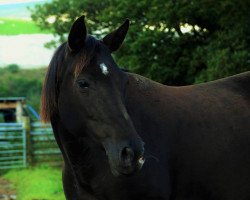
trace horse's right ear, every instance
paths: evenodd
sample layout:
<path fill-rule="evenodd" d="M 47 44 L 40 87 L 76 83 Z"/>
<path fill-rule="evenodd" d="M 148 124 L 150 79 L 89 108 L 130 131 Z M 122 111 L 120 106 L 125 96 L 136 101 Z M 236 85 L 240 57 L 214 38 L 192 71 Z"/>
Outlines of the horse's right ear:
<path fill-rule="evenodd" d="M 84 19 L 85 17 L 86 16 L 81 16 L 75 21 L 71 28 L 68 38 L 68 45 L 71 50 L 75 52 L 77 52 L 82 48 L 83 48 L 86 38 L 87 34 L 87 31 Z"/>

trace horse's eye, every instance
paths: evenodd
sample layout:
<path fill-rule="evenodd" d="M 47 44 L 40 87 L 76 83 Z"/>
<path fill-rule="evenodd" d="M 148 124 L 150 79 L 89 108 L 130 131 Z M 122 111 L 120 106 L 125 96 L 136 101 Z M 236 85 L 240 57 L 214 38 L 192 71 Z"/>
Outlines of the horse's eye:
<path fill-rule="evenodd" d="M 78 86 L 82 89 L 87 89 L 89 87 L 89 83 L 85 80 L 81 80 L 77 81 Z"/>

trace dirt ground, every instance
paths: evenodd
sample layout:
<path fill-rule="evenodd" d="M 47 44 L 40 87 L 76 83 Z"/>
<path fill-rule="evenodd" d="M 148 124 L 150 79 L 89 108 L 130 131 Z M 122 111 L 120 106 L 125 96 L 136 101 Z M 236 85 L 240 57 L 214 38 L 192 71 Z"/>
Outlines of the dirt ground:
<path fill-rule="evenodd" d="M 0 200 L 16 200 L 16 192 L 14 188 L 13 184 L 12 184 L 6 180 L 0 177 Z"/>

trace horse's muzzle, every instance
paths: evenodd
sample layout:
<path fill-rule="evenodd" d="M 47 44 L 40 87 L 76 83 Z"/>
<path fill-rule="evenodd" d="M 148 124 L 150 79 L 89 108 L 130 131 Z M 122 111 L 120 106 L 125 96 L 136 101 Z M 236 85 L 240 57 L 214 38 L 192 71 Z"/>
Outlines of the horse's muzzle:
<path fill-rule="evenodd" d="M 104 144 L 109 161 L 111 170 L 114 176 L 127 175 L 125 176 L 132 175 L 136 172 L 141 169 L 145 161 L 144 156 L 144 144 L 141 140 L 131 141 L 130 139 L 130 142 L 122 142 L 113 144 L 105 145 Z"/>
<path fill-rule="evenodd" d="M 145 161 L 145 160 L 143 156 L 144 149 L 139 152 L 141 153 L 136 153 L 132 148 L 128 147 L 124 147 L 121 152 L 120 155 L 120 162 L 118 168 L 120 174 L 125 175 L 130 175 L 137 171 L 141 169 Z"/>

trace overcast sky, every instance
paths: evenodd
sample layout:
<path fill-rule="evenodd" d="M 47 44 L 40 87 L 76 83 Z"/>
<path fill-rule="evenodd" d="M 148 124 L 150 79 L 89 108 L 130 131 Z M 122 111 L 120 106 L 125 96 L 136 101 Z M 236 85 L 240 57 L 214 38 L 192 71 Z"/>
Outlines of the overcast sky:
<path fill-rule="evenodd" d="M 26 8 L 29 7 L 31 8 L 38 3 L 42 3 L 50 1 L 51 0 L 0 0 L 0 17 L 9 18 L 30 18 L 30 11 Z"/>
<path fill-rule="evenodd" d="M 0 0 L 0 7 L 2 5 L 17 4 L 33 2 L 38 2 L 47 1 L 45 0 Z"/>

